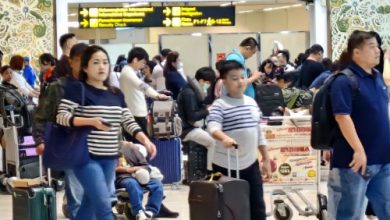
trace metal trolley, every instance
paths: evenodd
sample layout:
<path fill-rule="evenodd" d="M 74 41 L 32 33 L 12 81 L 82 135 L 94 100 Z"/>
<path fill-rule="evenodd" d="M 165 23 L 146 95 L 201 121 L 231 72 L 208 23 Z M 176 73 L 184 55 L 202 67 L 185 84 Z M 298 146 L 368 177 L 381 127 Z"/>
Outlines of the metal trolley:
<path fill-rule="evenodd" d="M 321 193 L 320 187 L 321 181 L 321 152 L 310 147 L 311 120 L 311 116 L 276 116 L 272 117 L 264 118 L 263 131 L 267 140 L 267 146 L 271 161 L 272 177 L 269 182 L 264 183 L 264 190 L 265 194 L 270 194 L 271 204 L 271 211 L 266 214 L 269 216 L 273 215 L 274 219 L 281 220 L 288 220 L 292 218 L 294 209 L 290 207 L 289 202 L 293 206 L 300 216 L 315 216 L 321 220 L 327 219 L 327 197 Z M 311 203 L 303 191 L 307 190 L 315 190 L 316 194 L 316 204 Z"/>

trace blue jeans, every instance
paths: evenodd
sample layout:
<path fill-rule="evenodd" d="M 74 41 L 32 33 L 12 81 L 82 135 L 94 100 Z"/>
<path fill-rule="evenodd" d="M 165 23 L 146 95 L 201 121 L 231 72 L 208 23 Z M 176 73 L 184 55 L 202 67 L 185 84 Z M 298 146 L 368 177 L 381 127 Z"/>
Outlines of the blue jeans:
<path fill-rule="evenodd" d="M 82 187 L 74 173 L 73 170 L 66 170 L 65 173 L 65 192 L 67 200 L 67 204 L 70 216 L 70 219 L 74 219 L 80 207 L 83 198 L 84 192 L 84 191 Z"/>
<path fill-rule="evenodd" d="M 147 211 L 151 211 L 154 216 L 158 214 L 160 209 L 161 204 L 163 197 L 163 186 L 160 180 L 152 179 L 145 185 L 139 184 L 137 180 L 133 178 L 129 177 L 122 180 L 117 184 L 118 188 L 126 188 L 129 195 L 129 199 L 132 210 L 134 216 L 141 210 Z M 144 191 L 144 187 L 150 192 L 148 200 L 144 210 L 142 206 L 143 197 Z"/>
<path fill-rule="evenodd" d="M 379 219 L 390 219 L 390 194 L 389 190 L 390 182 L 390 164 L 384 165 L 371 165 L 367 166 L 366 174 L 363 177 L 361 174 L 353 172 L 351 169 L 342 169 L 334 168 L 329 172 L 328 187 L 328 195 L 329 199 L 328 206 L 329 220 L 354 220 L 363 219 L 365 208 L 367 201 L 366 196 L 372 203 L 373 208 Z"/>
<path fill-rule="evenodd" d="M 75 219 L 76 220 L 114 220 L 114 216 L 112 212 L 111 201 L 112 190 L 112 186 L 115 176 L 116 159 L 90 159 L 89 163 L 85 165 L 74 170 L 75 175 L 83 187 L 84 191 L 84 196 L 79 210 Z"/>

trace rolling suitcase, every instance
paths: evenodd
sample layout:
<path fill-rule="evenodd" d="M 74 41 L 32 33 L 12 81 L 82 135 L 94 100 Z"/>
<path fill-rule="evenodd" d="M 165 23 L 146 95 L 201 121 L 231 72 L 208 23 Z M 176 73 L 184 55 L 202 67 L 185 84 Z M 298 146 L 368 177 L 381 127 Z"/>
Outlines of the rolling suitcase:
<path fill-rule="evenodd" d="M 191 183 L 188 201 L 189 201 L 190 211 L 190 220 L 251 220 L 250 211 L 250 201 L 249 184 L 247 181 L 239 179 L 239 171 L 237 174 L 237 179 L 230 177 L 231 170 L 230 165 L 230 150 L 228 150 L 228 169 L 229 177 L 218 175 L 216 179 L 212 178 L 209 180 L 195 181 Z M 236 150 L 237 167 L 237 171 L 239 170 L 238 154 L 238 150 Z"/>
<path fill-rule="evenodd" d="M 56 195 L 54 190 L 50 185 L 43 185 L 35 187 L 23 188 L 13 188 L 12 198 L 13 212 L 13 220 L 57 220 L 56 209 Z M 43 169 L 41 156 L 39 159 L 40 177 L 43 181 L 43 174 L 42 169 Z M 51 183 L 50 171 L 48 171 L 48 183 Z"/>
<path fill-rule="evenodd" d="M 181 179 L 181 143 L 180 138 L 173 138 L 169 139 L 153 139 L 153 142 L 156 146 L 157 150 L 157 157 L 150 161 L 150 164 L 159 168 L 161 172 L 164 176 L 163 183 L 165 184 L 178 183 Z"/>

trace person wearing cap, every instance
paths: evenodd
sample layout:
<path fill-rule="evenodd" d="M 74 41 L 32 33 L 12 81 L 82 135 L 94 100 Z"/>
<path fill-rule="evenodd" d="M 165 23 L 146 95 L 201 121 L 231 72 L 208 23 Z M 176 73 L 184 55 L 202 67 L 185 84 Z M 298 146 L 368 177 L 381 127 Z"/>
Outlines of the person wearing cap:
<path fill-rule="evenodd" d="M 28 56 L 24 56 L 26 57 L 23 57 L 24 66 L 23 75 L 29 85 L 33 88 L 35 87 L 35 84 L 37 77 L 36 73 L 32 67 L 31 68 L 30 62 L 30 58 Z"/>

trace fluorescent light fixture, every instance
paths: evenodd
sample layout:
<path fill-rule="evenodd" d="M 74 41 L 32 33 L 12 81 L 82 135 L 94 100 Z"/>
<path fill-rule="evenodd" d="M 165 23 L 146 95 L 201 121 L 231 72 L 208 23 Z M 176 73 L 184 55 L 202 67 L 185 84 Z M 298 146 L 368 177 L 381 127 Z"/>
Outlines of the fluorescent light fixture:
<path fill-rule="evenodd" d="M 147 2 L 137 2 L 135 3 L 130 3 L 132 4 L 127 3 L 123 3 L 123 7 L 129 8 L 130 7 L 135 7 L 146 6 L 150 4 Z"/>
<path fill-rule="evenodd" d="M 231 5 L 231 3 L 230 2 L 226 3 L 220 4 L 220 7 L 226 7 Z"/>
<path fill-rule="evenodd" d="M 68 23 L 68 27 L 73 28 L 79 28 L 79 22 L 75 21 L 69 21 Z"/>
<path fill-rule="evenodd" d="M 237 2 L 233 2 L 234 5 L 238 4 L 242 4 L 247 2 L 245 1 L 239 1 Z"/>
<path fill-rule="evenodd" d="M 77 16 L 77 13 L 72 13 L 67 16 L 71 17 Z"/>
<path fill-rule="evenodd" d="M 237 12 L 238 14 L 251 13 L 255 11 L 253 10 L 246 10 L 244 11 L 239 11 Z"/>
<path fill-rule="evenodd" d="M 301 4 L 296 4 L 292 5 L 289 5 L 277 7 L 274 7 L 264 8 L 263 11 L 270 11 L 277 10 L 288 9 L 290 8 L 304 6 Z"/>
<path fill-rule="evenodd" d="M 289 31 L 280 31 L 280 34 L 289 34 Z"/>
<path fill-rule="evenodd" d="M 202 35 L 202 33 L 196 32 L 197 33 L 193 33 L 190 35 L 197 37 L 203 36 Z"/>

